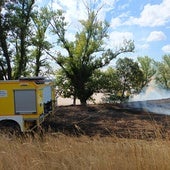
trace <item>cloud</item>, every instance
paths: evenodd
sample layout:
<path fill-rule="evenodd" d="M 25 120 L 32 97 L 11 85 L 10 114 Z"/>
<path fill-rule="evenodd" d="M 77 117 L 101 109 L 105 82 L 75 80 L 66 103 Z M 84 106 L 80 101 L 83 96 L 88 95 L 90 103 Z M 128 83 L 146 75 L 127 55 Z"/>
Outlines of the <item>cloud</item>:
<path fill-rule="evenodd" d="M 162 26 L 169 22 L 170 18 L 170 0 L 163 0 L 162 3 L 154 5 L 149 4 L 145 5 L 143 11 L 141 13 L 139 18 L 131 17 L 130 18 L 125 24 L 129 25 L 133 25 L 148 26 L 152 27 L 157 26 Z"/>
<path fill-rule="evenodd" d="M 152 32 L 151 32 L 147 39 L 148 42 L 157 41 L 165 40 L 167 38 L 165 34 L 161 31 L 154 31 Z"/>
<path fill-rule="evenodd" d="M 78 31 L 81 30 L 82 27 L 79 21 L 82 20 L 86 20 L 87 18 L 87 11 L 86 6 L 90 7 L 95 10 L 99 10 L 97 16 L 99 20 L 104 21 L 108 12 L 113 10 L 115 3 L 118 0 L 97 0 L 99 1 L 93 0 L 95 1 L 87 0 L 86 1 L 80 0 L 53 0 L 47 4 L 52 7 L 55 10 L 60 9 L 65 11 L 64 17 L 65 15 L 65 20 L 68 24 L 68 26 L 67 30 L 68 30 L 67 34 L 67 38 L 70 40 L 74 40 L 73 34 Z"/>
<path fill-rule="evenodd" d="M 84 11 L 85 7 L 82 2 L 83 1 L 73 0 L 53 0 L 52 5 L 52 7 L 54 10 L 61 9 L 65 11 L 65 15 L 66 21 L 70 23 L 74 23 L 76 21 L 81 19 L 86 18 L 86 15 Z"/>
<path fill-rule="evenodd" d="M 123 41 L 126 40 L 133 40 L 133 33 L 129 32 L 122 32 L 114 31 L 110 33 L 109 40 L 109 44 L 107 43 L 110 48 L 114 48 L 112 47 L 118 48 L 122 46 L 123 45 Z"/>
<path fill-rule="evenodd" d="M 124 25 L 124 23 L 127 19 L 128 17 L 129 19 L 129 11 L 125 12 L 122 13 L 118 16 L 114 18 L 114 17 L 111 19 L 110 23 L 110 27 L 113 29 L 115 29 L 120 26 Z"/>
<path fill-rule="evenodd" d="M 167 45 L 166 45 L 162 47 L 162 51 L 165 53 L 170 53 L 170 44 L 169 44 Z"/>
<path fill-rule="evenodd" d="M 144 50 L 149 48 L 149 44 L 145 43 L 146 44 L 143 44 L 139 45 L 141 44 L 137 45 L 138 49 L 140 49 Z"/>
<path fill-rule="evenodd" d="M 116 0 L 103 0 L 93 1 L 89 0 L 85 1 L 77 0 L 53 0 L 52 5 L 53 9 L 61 9 L 65 11 L 66 11 L 66 20 L 69 22 L 74 22 L 75 20 L 86 19 L 87 17 L 87 11 L 86 6 L 90 7 L 96 10 L 99 10 L 98 17 L 100 20 L 104 20 L 106 17 L 106 13 L 110 11 L 114 8 Z"/>
<path fill-rule="evenodd" d="M 115 28 L 121 25 L 122 25 L 121 19 L 118 17 L 116 18 L 112 18 L 112 19 L 110 23 L 110 27 L 114 29 Z"/>

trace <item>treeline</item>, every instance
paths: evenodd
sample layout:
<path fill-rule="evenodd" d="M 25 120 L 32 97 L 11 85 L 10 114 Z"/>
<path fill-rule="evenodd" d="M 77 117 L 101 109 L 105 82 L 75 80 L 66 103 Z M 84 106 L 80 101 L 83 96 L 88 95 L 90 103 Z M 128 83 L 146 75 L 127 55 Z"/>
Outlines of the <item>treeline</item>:
<path fill-rule="evenodd" d="M 52 49 L 52 43 L 47 40 L 46 34 L 49 28 L 52 14 L 52 11 L 50 11 L 46 8 L 38 9 L 35 5 L 35 0 L 1 0 L 0 3 L 0 79 L 17 79 L 22 76 L 37 76 L 43 73 L 41 71 L 43 67 L 49 68 L 48 57 L 45 51 Z"/>
<path fill-rule="evenodd" d="M 170 90 L 170 55 L 164 55 L 161 62 L 157 62 L 147 56 L 142 57 L 138 57 L 137 60 L 130 58 L 124 57 L 126 58 L 119 58 L 116 63 L 114 67 L 109 67 L 105 70 L 97 70 L 93 72 L 91 79 L 91 83 L 88 84 L 89 88 L 93 89 L 93 93 L 104 93 L 106 97 L 105 98 L 106 102 L 122 102 L 128 100 L 130 96 L 140 93 L 144 88 L 148 86 L 151 81 L 156 85 L 161 88 L 165 89 Z M 73 103 L 75 104 L 76 98 L 74 95 L 74 87 L 72 86 L 70 81 L 65 74 L 62 69 L 57 71 L 57 76 L 56 80 L 59 94 L 64 97 L 73 97 L 74 101 Z M 90 99 L 94 100 L 91 97 Z"/>
<path fill-rule="evenodd" d="M 154 77 L 157 83 L 165 88 L 170 88 L 170 70 L 170 56 L 164 56 L 162 62 L 157 63 L 148 57 L 139 57 L 137 61 L 127 58 L 118 59 L 115 67 L 102 71 L 104 66 L 108 66 L 110 62 L 122 53 L 133 52 L 135 47 L 132 40 L 125 40 L 123 45 L 119 48 L 115 47 L 106 48 L 106 43 L 109 36 L 108 32 L 109 24 L 108 22 L 99 20 L 98 16 L 100 9 L 94 9 L 95 5 L 91 5 L 84 2 L 88 19 L 80 20 L 79 22 L 81 26 L 77 32 L 72 40 L 68 39 L 68 30 L 70 26 L 65 20 L 64 11 L 60 10 L 54 10 L 51 8 L 38 8 L 35 4 L 35 0 L 1 0 L 0 3 L 0 80 L 6 80 L 17 79 L 22 76 L 42 76 L 50 74 L 56 74 L 56 83 L 58 87 L 58 94 L 68 97 L 78 98 L 82 104 L 86 104 L 86 101 L 96 92 L 106 92 L 113 95 L 111 97 L 116 101 L 122 101 L 128 98 L 132 94 L 140 92 L 142 88 L 148 84 L 150 80 Z M 55 73 L 54 72 L 55 68 L 50 67 L 50 61 L 60 66 L 60 69 Z M 48 38 L 49 36 L 53 41 L 52 43 Z M 52 53 L 52 49 L 56 51 L 56 53 Z"/>

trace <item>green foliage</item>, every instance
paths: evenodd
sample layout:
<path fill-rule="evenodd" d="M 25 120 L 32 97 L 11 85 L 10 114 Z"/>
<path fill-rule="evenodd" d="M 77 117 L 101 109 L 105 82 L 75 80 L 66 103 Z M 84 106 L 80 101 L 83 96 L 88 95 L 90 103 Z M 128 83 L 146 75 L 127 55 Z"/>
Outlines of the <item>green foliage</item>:
<path fill-rule="evenodd" d="M 35 0 L 18 0 L 14 1 L 10 0 L 4 0 L 0 2 L 0 28 L 1 32 L 0 37 L 0 51 L 1 49 L 0 57 L 3 62 L 0 63 L 1 78 L 6 79 L 17 79 L 21 76 L 38 76 L 40 73 L 42 67 L 48 67 L 49 64 L 47 58 L 43 56 L 45 56 L 45 51 L 50 49 L 52 47 L 50 43 L 46 40 L 46 32 L 47 32 L 52 13 L 46 8 L 42 8 L 40 11 L 34 10 L 34 6 Z"/>
<path fill-rule="evenodd" d="M 67 77 L 65 73 L 62 69 L 59 69 L 56 73 L 56 81 L 57 91 L 57 95 L 68 98 L 72 96 L 74 96 L 74 87 L 72 86 L 70 81 Z"/>
<path fill-rule="evenodd" d="M 105 88 L 104 86 L 107 95 L 105 100 L 108 102 L 121 102 L 128 99 L 130 95 L 140 92 L 144 77 L 144 75 L 142 71 L 140 69 L 138 63 L 133 61 L 133 59 L 125 58 L 121 59 L 118 59 L 116 63 L 116 69 L 110 68 L 105 72 L 105 77 L 106 79 L 105 84 Z"/>
<path fill-rule="evenodd" d="M 13 3 L 9 8 L 10 20 L 12 36 L 11 38 L 15 45 L 15 55 L 14 66 L 15 64 L 14 73 L 14 79 L 16 79 L 20 77 L 21 75 L 26 76 L 27 74 L 27 69 L 26 71 L 28 60 L 28 54 L 29 50 L 28 48 L 30 44 L 31 30 L 31 18 L 33 14 L 34 0 L 18 0 L 18 1 Z"/>
<path fill-rule="evenodd" d="M 132 94 L 137 93 L 139 93 L 141 89 L 141 85 L 143 81 L 144 77 L 143 73 L 140 69 L 137 62 L 134 62 L 133 59 L 125 58 L 123 59 L 118 59 L 117 64 L 116 62 L 116 67 L 117 73 L 119 77 L 121 84 L 122 89 L 121 90 L 121 100 L 123 100 L 127 98 Z"/>
<path fill-rule="evenodd" d="M 127 52 L 132 52 L 134 49 L 134 45 L 132 41 L 125 41 L 125 46 L 114 52 L 110 49 L 104 49 L 103 44 L 104 46 L 104 39 L 106 39 L 108 35 L 107 32 L 109 26 L 107 22 L 102 22 L 97 19 L 98 11 L 96 12 L 93 10 L 88 9 L 88 16 L 87 20 L 81 20 L 80 22 L 82 26 L 82 30 L 76 33 L 74 41 L 68 41 L 65 37 L 67 24 L 63 15 L 63 11 L 57 11 L 53 16 L 53 22 L 51 22 L 52 28 L 52 32 L 58 36 L 58 41 L 59 45 L 67 51 L 67 56 L 60 53 L 55 57 L 53 57 L 63 70 L 68 79 L 70 79 L 71 84 L 74 88 L 75 94 L 82 104 L 85 104 L 86 102 L 92 95 L 95 92 L 96 88 L 94 88 L 94 74 L 96 70 L 105 66 L 109 64 L 112 59 L 116 58 L 116 56 L 122 53 Z"/>
<path fill-rule="evenodd" d="M 44 52 L 50 50 L 50 49 L 52 46 L 49 42 L 45 40 L 47 38 L 45 37 L 51 18 L 51 12 L 46 8 L 41 8 L 41 10 L 36 12 L 35 13 L 33 17 L 32 17 L 34 24 L 35 29 L 35 33 L 33 37 L 31 38 L 31 42 L 34 48 L 31 52 L 31 59 L 32 59 L 31 63 L 33 70 L 33 72 L 32 70 L 34 76 L 39 76 L 41 70 L 39 69 L 42 67 L 44 67 L 48 65 L 46 58 L 43 58 Z"/>
<path fill-rule="evenodd" d="M 110 103 L 111 102 L 119 102 L 120 100 L 121 92 L 120 94 L 121 87 L 121 83 L 118 75 L 116 69 L 115 69 L 111 67 L 110 67 L 105 71 L 103 72 L 102 77 L 101 87 L 102 91 L 105 95 L 104 99 L 103 97 L 104 102 Z"/>
<path fill-rule="evenodd" d="M 170 55 L 165 55 L 163 56 L 163 60 L 162 62 L 158 62 L 157 64 L 158 70 L 156 76 L 156 81 L 159 85 L 163 87 L 163 88 L 170 89 Z"/>
<path fill-rule="evenodd" d="M 30 44 L 29 39 L 30 41 L 29 37 L 31 37 L 31 18 L 34 4 L 34 0 L 18 0 L 14 1 L 10 0 L 11 1 L 4 0 L 0 5 L 1 5 L 0 12 L 0 30 L 2 31 L 0 37 L 0 46 L 3 52 L 2 56 L 4 59 L 6 64 L 5 64 L 7 68 L 7 75 L 3 75 L 8 79 L 17 78 L 21 76 L 22 75 L 26 75 L 27 73 L 26 67 L 28 62 L 28 48 Z M 13 72 L 13 78 L 12 75 L 12 70 Z M 3 13 L 2 11 L 3 8 Z M 14 66 L 13 68 L 11 67 Z"/>
<path fill-rule="evenodd" d="M 143 73 L 144 77 L 141 88 L 145 87 L 151 80 L 155 74 L 156 72 L 155 61 L 147 56 L 143 56 L 145 57 L 139 57 L 137 58 L 139 65 L 140 68 Z"/>
<path fill-rule="evenodd" d="M 127 58 L 125 58 L 121 59 L 121 58 L 117 60 L 115 68 L 113 68 L 109 67 L 106 71 L 102 72 L 101 76 L 102 76 L 100 84 L 102 91 L 105 95 L 104 99 L 104 102 L 120 102 L 124 101 L 128 99 L 130 95 L 136 94 L 138 93 L 142 90 L 143 86 L 143 82 L 146 82 L 145 76 L 145 72 L 140 68 L 138 62 L 134 62 L 133 59 Z M 143 58 L 139 58 L 142 60 L 143 60 Z"/>

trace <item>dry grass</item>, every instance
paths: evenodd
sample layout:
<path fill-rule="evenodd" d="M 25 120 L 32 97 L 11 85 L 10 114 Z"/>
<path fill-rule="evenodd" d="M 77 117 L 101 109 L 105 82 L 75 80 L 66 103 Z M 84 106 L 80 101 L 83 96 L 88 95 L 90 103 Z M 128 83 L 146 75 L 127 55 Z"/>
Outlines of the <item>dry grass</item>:
<path fill-rule="evenodd" d="M 143 111 L 139 112 L 135 110 L 124 109 L 117 105 L 93 105 L 95 106 L 83 107 L 78 106 L 74 107 L 58 107 L 55 114 L 48 117 L 48 119 L 44 122 L 43 127 L 46 130 L 43 139 L 37 136 L 34 138 L 29 136 L 25 138 L 9 138 L 4 136 L 0 136 L 0 170 L 113 170 L 166 170 L 170 169 L 170 116 L 160 115 L 147 113 Z"/>
<path fill-rule="evenodd" d="M 169 163 L 170 157 L 170 141 L 166 140 L 158 139 L 151 141 L 133 139 L 129 139 L 112 137 L 89 137 L 85 136 L 79 137 L 70 137 L 61 134 L 57 134 L 53 135 L 46 135 L 42 141 L 38 138 L 34 138 L 29 137 L 25 139 L 20 139 L 14 138 L 10 139 L 1 135 L 0 140 L 0 170 L 51 170 L 55 169 L 60 170 L 91 170 L 112 170 L 110 169 L 119 170 L 163 170 L 170 169 Z"/>

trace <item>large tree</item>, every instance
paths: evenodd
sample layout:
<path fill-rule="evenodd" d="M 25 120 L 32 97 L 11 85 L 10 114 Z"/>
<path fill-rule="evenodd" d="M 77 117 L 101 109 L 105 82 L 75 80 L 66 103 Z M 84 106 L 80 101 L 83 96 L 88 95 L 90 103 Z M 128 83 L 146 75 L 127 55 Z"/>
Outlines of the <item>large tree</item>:
<path fill-rule="evenodd" d="M 34 1 L 35 0 L 4 0 L 0 2 L 0 31 L 1 29 L 0 38 L 0 45 L 2 53 L 1 56 L 1 61 L 5 61 L 3 62 L 5 63 L 0 62 L 1 66 L 1 70 L 3 71 L 3 77 L 6 79 L 12 79 L 12 78 L 16 79 L 20 77 L 22 75 L 26 75 L 26 71 L 28 60 L 28 53 L 30 44 L 31 30 L 31 18 L 33 13 Z M 2 67 L 2 63 L 3 64 L 4 70 Z M 14 69 L 11 67 L 14 66 Z"/>
<path fill-rule="evenodd" d="M 18 79 L 21 75 L 26 76 L 27 74 L 27 69 L 26 71 L 28 60 L 28 49 L 30 44 L 31 30 L 31 20 L 33 13 L 33 9 L 35 1 L 36 0 L 18 0 L 12 4 L 9 8 L 9 12 L 11 21 L 12 42 L 13 41 L 15 45 L 15 58 L 14 62 L 15 66 L 14 79 Z"/>
<path fill-rule="evenodd" d="M 109 25 L 107 22 L 103 22 L 98 19 L 98 14 L 99 10 L 97 11 L 87 8 L 87 20 L 81 20 L 80 23 L 82 27 L 80 31 L 75 34 L 75 41 L 70 41 L 66 38 L 67 24 L 64 17 L 63 12 L 59 10 L 53 16 L 53 21 L 51 22 L 52 30 L 58 37 L 58 42 L 61 47 L 67 51 L 67 54 L 58 53 L 56 57 L 52 56 L 55 60 L 63 70 L 67 76 L 70 80 L 71 85 L 74 87 L 75 93 L 78 99 L 80 99 L 81 104 L 86 104 L 86 102 L 92 95 L 94 93 L 93 82 L 92 78 L 95 71 L 109 64 L 112 59 L 116 58 L 119 54 L 127 52 L 132 52 L 134 49 L 134 45 L 132 41 L 126 41 L 123 47 L 113 52 L 111 49 L 105 49 L 104 46 L 105 41 L 108 36 L 108 31 Z"/>
<path fill-rule="evenodd" d="M 21 76 L 28 76 L 33 75 L 38 76 L 40 73 L 41 67 L 48 66 L 48 62 L 47 58 L 43 57 L 45 55 L 44 51 L 50 49 L 51 45 L 46 39 L 46 33 L 48 29 L 50 17 L 51 17 L 50 12 L 45 7 L 41 10 L 35 10 L 35 0 L 2 0 L 0 3 L 0 79 L 17 79 Z"/>

